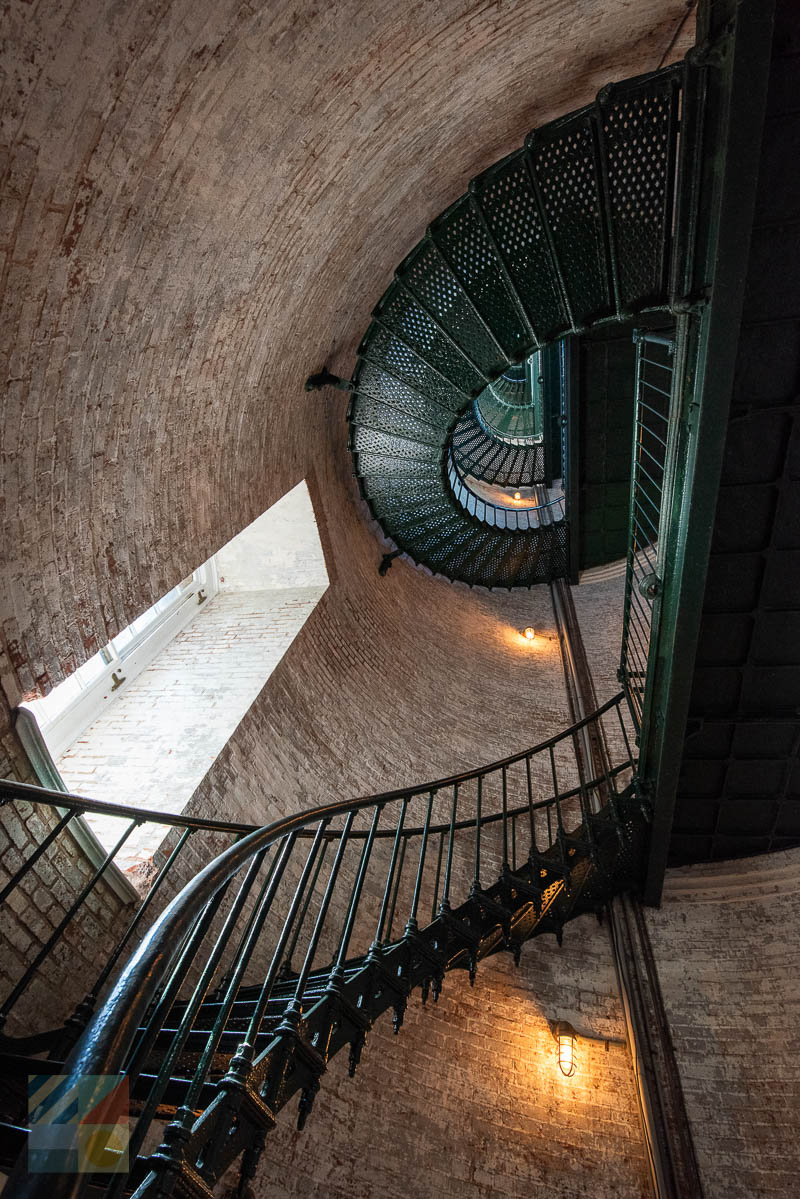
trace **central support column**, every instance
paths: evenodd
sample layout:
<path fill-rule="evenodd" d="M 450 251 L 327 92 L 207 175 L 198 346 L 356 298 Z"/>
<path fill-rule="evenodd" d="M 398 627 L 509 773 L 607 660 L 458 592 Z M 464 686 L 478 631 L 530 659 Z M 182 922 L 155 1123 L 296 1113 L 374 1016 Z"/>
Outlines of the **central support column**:
<path fill-rule="evenodd" d="M 687 1113 L 652 949 L 639 899 L 628 894 L 615 897 L 608 909 L 611 938 L 628 1033 L 644 1135 L 650 1166 L 654 1195 L 659 1199 L 702 1199 L 703 1193 Z M 549 584 L 560 644 L 567 692 L 574 723 L 598 708 L 594 686 L 569 586 L 564 579 Z M 599 777 L 606 770 L 608 755 L 599 726 L 594 725 L 580 736 L 575 750 L 582 759 L 588 777 Z"/>

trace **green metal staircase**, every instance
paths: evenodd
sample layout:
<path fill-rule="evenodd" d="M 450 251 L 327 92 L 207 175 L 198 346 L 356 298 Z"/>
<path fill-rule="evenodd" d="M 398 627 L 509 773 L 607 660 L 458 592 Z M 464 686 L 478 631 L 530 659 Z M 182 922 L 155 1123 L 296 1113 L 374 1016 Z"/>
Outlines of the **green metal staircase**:
<path fill-rule="evenodd" d="M 464 970 L 472 983 L 480 960 L 505 950 L 518 962 L 524 942 L 548 933 L 561 940 L 565 924 L 582 913 L 601 912 L 613 895 L 638 886 L 650 814 L 638 788 L 622 694 L 588 717 L 541 744 L 486 767 L 414 788 L 317 808 L 260 829 L 115 809 L 128 834 L 143 818 L 174 827 L 166 861 L 88 995 L 62 1027 L 5 1034 L 0 1041 L 0 1161 L 7 1169 L 18 1156 L 10 1193 L 50 1199 L 66 1195 L 209 1196 L 224 1173 L 238 1162 L 242 1186 L 253 1175 L 266 1137 L 282 1107 L 297 1099 L 299 1127 L 306 1122 L 331 1057 L 346 1050 L 353 1076 L 373 1022 L 389 1010 L 397 1033 L 412 993 L 437 1000 L 449 971 Z M 129 1170 L 68 1176 L 29 1172 L 26 1159 L 27 1076 L 60 1076 L 65 1085 L 108 1074 L 125 1076 L 130 1086 L 132 1122 Z M 186 841 L 204 831 L 238 838 L 178 892 L 148 929 L 154 897 L 174 890 Z M 67 835 L 69 823 L 85 811 L 115 812 L 114 807 L 12 783 L 0 783 L 1 801 L 67 807 L 50 840 Z M 586 735 L 613 747 L 600 777 L 587 779 L 577 744 Z M 23 996 L 37 969 L 28 970 L 0 1008 L 5 1022 Z M 25 884 L 40 855 L 35 852 L 4 888 L 5 900 Z M 79 896 L 69 918 L 79 916 L 92 888 Z"/>
<path fill-rule="evenodd" d="M 384 533 L 409 558 L 450 579 L 483 586 L 527 586 L 567 575 L 569 530 L 579 514 L 570 510 L 510 531 L 489 507 L 467 506 L 449 478 L 452 459 L 467 453 L 477 478 L 492 477 L 509 486 L 531 486 L 542 481 L 546 447 L 520 446 L 509 430 L 481 420 L 480 396 L 548 343 L 603 321 L 626 320 L 646 310 L 669 309 L 682 299 L 679 267 L 684 255 L 674 233 L 675 207 L 692 172 L 682 103 L 689 66 L 683 64 L 605 88 L 594 103 L 533 132 L 520 149 L 472 180 L 467 193 L 431 224 L 422 242 L 406 257 L 377 307 L 359 348 L 349 415 L 351 453 L 362 496 Z"/>

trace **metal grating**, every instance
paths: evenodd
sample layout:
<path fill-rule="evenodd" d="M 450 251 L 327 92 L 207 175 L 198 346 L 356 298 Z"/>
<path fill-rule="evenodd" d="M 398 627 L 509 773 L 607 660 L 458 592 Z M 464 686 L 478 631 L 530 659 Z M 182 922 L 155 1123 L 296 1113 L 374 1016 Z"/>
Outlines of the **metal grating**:
<path fill-rule="evenodd" d="M 390 331 L 373 322 L 359 350 L 361 356 L 382 366 L 388 371 L 429 397 L 432 401 L 457 413 L 465 406 L 470 394 L 432 368 Z"/>
<path fill-rule="evenodd" d="M 531 146 L 530 153 L 576 326 L 582 326 L 601 316 L 610 314 L 613 308 L 606 253 L 599 183 L 589 113 L 583 113 L 538 134 Z"/>
<path fill-rule="evenodd" d="M 468 395 L 481 388 L 487 380 L 469 360 L 466 351 L 457 349 L 445 336 L 412 295 L 395 284 L 389 290 L 376 311 L 375 318 L 396 334 L 431 366 Z"/>
<path fill-rule="evenodd" d="M 357 381 L 357 397 L 365 394 L 375 398 L 391 406 L 439 426 L 442 419 L 451 423 L 455 411 L 459 411 L 461 404 L 456 408 L 439 403 L 434 399 L 387 372 L 382 366 L 367 360 L 361 359 Z M 356 412 L 357 398 L 352 411 Z M 460 398 L 460 393 L 455 393 Z"/>
<path fill-rule="evenodd" d="M 559 458 L 557 441 L 565 430 L 535 414 L 534 433 L 508 400 L 505 376 L 547 342 L 612 313 L 612 266 L 617 243 L 626 262 L 619 272 L 624 303 L 650 303 L 652 287 L 664 286 L 668 253 L 662 245 L 659 266 L 657 242 L 671 239 L 669 206 L 676 160 L 678 75 L 672 68 L 615 88 L 595 106 L 544 128 L 520 150 L 473 180 L 468 193 L 432 223 L 422 242 L 406 257 L 380 304 L 361 344 L 350 410 L 350 444 L 362 494 L 401 549 L 447 575 L 486 585 L 529 585 L 566 574 L 567 523 L 511 533 L 496 520 L 489 526 L 484 518 L 500 506 L 469 487 L 468 477 L 515 488 L 546 482 L 545 474 Z M 461 508 L 443 465 L 450 437 L 458 476 L 468 493 Z M 471 401 L 485 392 L 485 412 L 476 411 Z M 621 211 L 603 211 L 606 200 Z M 525 387 L 531 389 L 530 361 Z"/>
<path fill-rule="evenodd" d="M 530 349 L 530 333 L 517 304 L 503 264 L 497 254 L 478 214 L 472 196 L 465 196 L 432 226 L 431 232 L 436 244 L 446 258 L 462 286 L 472 299 L 510 360 Z"/>
<path fill-rule="evenodd" d="M 532 486 L 545 480 L 545 458 L 544 445 L 540 443 L 522 446 L 497 440 L 487 433 L 477 417 L 473 406 L 460 419 L 453 430 L 451 441 L 455 461 L 460 473 L 504 486 Z"/>
<path fill-rule="evenodd" d="M 397 274 L 452 338 L 466 351 L 482 372 L 492 375 L 506 366 L 506 358 L 467 295 L 432 242 L 423 242 L 412 254 Z"/>
<path fill-rule="evenodd" d="M 671 219 L 675 137 L 678 104 L 677 81 L 673 75 L 656 91 L 651 84 L 634 92 L 627 92 L 612 101 L 602 112 L 607 163 L 610 204 L 610 219 L 615 245 L 620 298 L 623 308 L 634 309 L 655 302 L 663 296 L 667 281 L 669 236 Z"/>
<path fill-rule="evenodd" d="M 387 433 L 361 426 L 353 426 L 351 433 L 351 450 L 358 454 L 363 450 L 371 450 L 383 455 L 415 461 L 439 461 L 441 451 L 438 447 L 428 446 Z"/>
<path fill-rule="evenodd" d="M 364 394 L 359 394 L 354 405 L 354 418 L 360 426 L 392 434 L 435 447 L 441 445 L 441 431 L 449 428 L 449 419 L 446 414 L 441 414 L 441 419 L 436 425 L 414 413 L 405 412 L 391 405 Z M 431 407 L 430 411 L 433 415 L 437 410 Z"/>
<path fill-rule="evenodd" d="M 539 343 L 569 329 L 569 323 L 562 304 L 545 230 L 531 185 L 523 151 L 519 152 L 479 177 L 476 196 L 491 232 L 500 250 Z"/>

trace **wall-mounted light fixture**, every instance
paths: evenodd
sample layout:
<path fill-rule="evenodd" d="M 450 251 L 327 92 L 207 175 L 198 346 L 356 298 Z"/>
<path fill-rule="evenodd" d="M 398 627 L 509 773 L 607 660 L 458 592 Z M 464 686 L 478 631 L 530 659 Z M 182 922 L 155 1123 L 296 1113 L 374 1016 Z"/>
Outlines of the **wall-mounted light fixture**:
<path fill-rule="evenodd" d="M 523 631 L 523 636 L 527 641 L 532 642 L 535 637 L 535 630 L 533 626 L 527 626 Z"/>
<path fill-rule="evenodd" d="M 577 1041 L 579 1034 L 582 1041 L 591 1041 L 604 1044 L 607 1053 L 611 1044 L 618 1045 L 627 1045 L 626 1041 L 622 1039 L 594 1036 L 584 1032 L 578 1034 L 572 1024 L 567 1021 L 549 1021 L 549 1025 L 556 1044 L 556 1055 L 559 1068 L 566 1077 L 571 1077 L 575 1074 L 577 1066 Z"/>
<path fill-rule="evenodd" d="M 565 1021 L 561 1021 L 554 1025 L 554 1035 L 557 1045 L 557 1059 L 560 1070 L 567 1077 L 571 1077 L 575 1072 L 577 1063 L 576 1048 L 576 1032 L 572 1025 Z"/>
<path fill-rule="evenodd" d="M 515 490 L 513 498 L 516 500 L 521 500 L 521 492 Z"/>

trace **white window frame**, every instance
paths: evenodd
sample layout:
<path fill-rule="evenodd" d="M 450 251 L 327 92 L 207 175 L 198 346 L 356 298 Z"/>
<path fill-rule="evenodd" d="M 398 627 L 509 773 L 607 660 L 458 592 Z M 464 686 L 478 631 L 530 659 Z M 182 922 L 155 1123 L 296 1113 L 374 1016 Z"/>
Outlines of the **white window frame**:
<path fill-rule="evenodd" d="M 33 713 L 53 759 L 61 757 L 146 668 L 180 631 L 190 624 L 202 603 L 216 595 L 218 588 L 218 577 L 215 561 L 213 557 L 179 585 L 180 589 L 170 604 L 118 648 L 114 645 L 128 630 L 124 630 L 99 651 L 105 661 L 102 671 L 93 679 L 53 718 L 49 719 L 40 701 L 29 701 L 22 704 Z"/>

